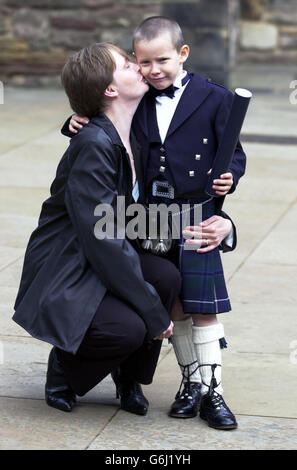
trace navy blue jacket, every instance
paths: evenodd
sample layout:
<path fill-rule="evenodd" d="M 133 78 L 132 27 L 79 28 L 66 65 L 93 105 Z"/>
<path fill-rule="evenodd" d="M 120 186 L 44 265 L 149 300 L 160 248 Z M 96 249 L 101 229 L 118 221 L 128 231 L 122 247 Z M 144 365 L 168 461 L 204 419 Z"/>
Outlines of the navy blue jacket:
<path fill-rule="evenodd" d="M 143 177 L 146 181 L 146 173 L 150 151 L 150 143 L 159 142 L 161 147 L 165 148 L 166 164 L 160 162 L 161 166 L 168 165 L 178 195 L 202 190 L 205 188 L 208 178 L 207 172 L 211 169 L 220 139 L 223 133 L 231 106 L 233 93 L 224 87 L 210 82 L 204 79 L 197 74 L 191 74 L 191 79 L 183 93 L 169 127 L 164 144 L 162 144 L 158 131 L 154 123 L 156 119 L 155 106 L 155 99 L 148 92 L 143 98 L 134 117 L 133 128 L 137 139 L 142 149 Z M 246 157 L 239 141 L 229 170 L 233 175 L 234 183 L 229 193 L 234 191 L 238 183 L 239 178 L 245 173 Z M 220 215 L 224 197 L 219 197 L 216 202 L 217 206 L 216 213 Z M 194 171 L 194 176 L 189 175 Z"/>

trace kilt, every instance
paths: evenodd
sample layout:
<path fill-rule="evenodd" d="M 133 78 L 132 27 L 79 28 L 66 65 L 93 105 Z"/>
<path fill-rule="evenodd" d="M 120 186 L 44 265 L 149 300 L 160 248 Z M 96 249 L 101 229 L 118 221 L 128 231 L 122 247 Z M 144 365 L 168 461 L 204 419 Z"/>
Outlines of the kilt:
<path fill-rule="evenodd" d="M 169 260 L 173 262 L 180 271 L 182 279 L 182 286 L 180 296 L 184 313 L 196 314 L 218 314 L 232 310 L 225 282 L 219 247 L 206 253 L 198 253 L 194 250 L 185 249 L 185 240 L 182 234 L 182 229 L 185 228 L 185 221 L 181 214 L 174 216 L 176 223 L 176 217 L 179 217 L 180 235 L 180 239 L 175 249 L 166 256 Z M 196 210 L 196 218 L 200 211 L 202 221 L 208 218 L 215 214 L 215 202 L 213 198 L 203 201 L 196 199 L 175 199 L 171 200 L 167 198 L 150 196 L 149 203 L 159 204 L 163 203 L 167 205 L 174 204 L 178 204 L 181 209 L 183 204 L 188 204 L 190 208 L 188 218 L 186 225 L 194 225 L 194 210 Z"/>

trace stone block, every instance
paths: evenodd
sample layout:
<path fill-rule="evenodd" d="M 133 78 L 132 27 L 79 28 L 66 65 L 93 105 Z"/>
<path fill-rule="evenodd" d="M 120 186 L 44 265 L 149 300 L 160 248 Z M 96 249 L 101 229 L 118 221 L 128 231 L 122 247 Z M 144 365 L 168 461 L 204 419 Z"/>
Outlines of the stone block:
<path fill-rule="evenodd" d="M 22 8 L 16 12 L 13 18 L 13 26 L 14 34 L 18 37 L 26 39 L 30 39 L 35 36 L 37 36 L 42 39 L 49 36 L 49 24 L 47 18 L 43 13 L 26 8 Z"/>
<path fill-rule="evenodd" d="M 125 27 L 129 27 L 134 28 L 147 17 L 160 15 L 161 11 L 159 5 L 143 5 L 142 8 L 132 7 L 128 5 L 127 7 L 118 6 L 112 9 L 105 10 L 103 14 L 97 17 L 97 23 L 100 27 L 105 28 Z"/>
<path fill-rule="evenodd" d="M 278 28 L 274 25 L 262 22 L 256 22 L 242 21 L 240 25 L 240 47 L 243 49 L 270 50 L 276 49 L 278 38 Z"/>
<path fill-rule="evenodd" d="M 109 7 L 113 6 L 116 2 L 112 0 L 83 0 L 83 6 L 90 9 L 97 9 Z"/>
<path fill-rule="evenodd" d="M 130 29 L 116 28 L 118 29 L 107 29 L 102 31 L 101 34 L 101 40 L 104 42 L 109 42 L 114 44 L 120 47 L 128 52 L 132 52 L 132 37 L 133 31 Z"/>
<path fill-rule="evenodd" d="M 55 28 L 64 30 L 71 29 L 76 30 L 93 31 L 96 27 L 96 21 L 92 19 L 86 19 L 69 17 L 65 16 L 61 17 L 57 16 L 54 16 L 50 18 L 50 22 L 51 26 Z"/>
<path fill-rule="evenodd" d="M 240 4 L 241 10 L 241 17 L 245 19 L 253 20 L 257 20 L 261 19 L 264 10 L 264 6 L 262 1 L 260 0 L 241 0 Z"/>
<path fill-rule="evenodd" d="M 26 8 L 51 9 L 59 9 L 64 8 L 74 9 L 83 6 L 85 0 L 62 0 L 64 1 L 58 0 L 26 0 Z M 17 8 L 21 8 L 25 5 L 23 0 L 4 0 L 4 5 L 10 7 Z"/>
<path fill-rule="evenodd" d="M 127 6 L 131 6 L 140 7 L 156 5 L 162 5 L 163 2 L 164 4 L 164 0 L 163 1 L 161 0 L 118 0 L 117 4 L 120 4 L 126 7 Z M 173 1 L 177 1 L 175 0 L 170 0 Z"/>
<path fill-rule="evenodd" d="M 67 30 L 55 29 L 53 32 L 51 41 L 52 45 L 64 48 L 72 51 L 76 51 L 92 43 L 96 42 L 100 42 L 101 40 L 100 32 L 96 29 L 92 31 L 85 31 Z"/>
<path fill-rule="evenodd" d="M 42 88 L 61 89 L 61 79 L 58 71 L 54 71 L 51 75 L 41 75 L 36 73 L 35 75 L 27 75 L 31 72 L 26 70 L 26 75 L 19 75 L 15 74 L 8 77 L 10 86 L 14 87 L 29 88 Z M 1 75 L 0 78 L 1 80 Z"/>
<path fill-rule="evenodd" d="M 280 27 L 279 32 L 279 44 L 281 48 L 288 49 L 297 49 L 297 27 L 295 26 L 287 26 L 285 27 Z"/>
<path fill-rule="evenodd" d="M 193 43 L 191 45 L 191 52 L 189 60 L 189 63 L 193 65 L 195 68 L 200 67 L 208 67 L 212 69 L 219 67 L 225 67 L 228 63 L 228 42 L 224 36 L 220 32 L 213 30 L 209 30 L 205 32 L 196 32 Z"/>
<path fill-rule="evenodd" d="M 290 66 L 297 62 L 297 51 L 294 49 L 282 49 L 280 50 L 271 50 L 267 51 L 263 50 L 241 50 L 238 56 L 238 64 L 247 64 L 272 66 L 281 65 L 286 66 Z"/>
<path fill-rule="evenodd" d="M 34 75 L 47 75 L 60 74 L 62 68 L 65 63 L 68 54 L 63 49 L 54 48 L 49 51 L 35 50 L 29 50 L 24 47 L 18 49 L 14 47 L 10 49 L 0 49 L 0 65 L 2 65 L 2 72 L 4 76 L 9 76 L 17 74 L 21 75 L 25 75 L 29 74 Z M 27 45 L 24 43 L 19 43 L 23 46 Z"/>
<path fill-rule="evenodd" d="M 296 0 L 286 0 L 285 2 L 280 0 L 271 0 L 269 7 L 266 12 L 265 17 L 266 20 L 279 24 L 297 24 L 297 9 Z"/>
<path fill-rule="evenodd" d="M 16 12 L 13 18 L 13 22 L 12 26 L 14 35 L 17 38 L 23 39 L 27 41 L 32 48 L 36 49 L 47 48 L 49 45 L 49 39 L 50 31 L 49 22 L 47 17 L 44 13 L 37 11 L 31 10 L 27 8 L 22 8 Z"/>
<path fill-rule="evenodd" d="M 5 186 L 7 187 L 0 186 L 0 214 L 10 213 L 11 214 L 20 214 L 27 216 L 38 217 L 40 213 L 41 203 L 49 197 L 49 188 L 37 188 L 13 186 Z M 1 254 L 1 258 L 0 267 L 3 262 Z M 0 247 L 0 253 L 1 251 L 1 245 Z"/>
<path fill-rule="evenodd" d="M 169 402 L 161 409 L 156 407 L 150 411 L 150 417 L 145 420 L 139 416 L 133 421 L 120 411 L 90 445 L 89 450 L 124 450 L 128 453 L 131 449 L 138 450 L 158 450 L 162 453 L 164 449 L 173 451 L 180 450 L 184 452 L 191 449 L 198 452 L 203 450 L 214 451 L 255 450 L 296 449 L 294 438 L 296 431 L 296 419 L 275 418 L 258 416 L 248 416 L 240 415 L 236 417 L 240 427 L 234 432 L 225 432 L 218 435 L 218 431 L 207 426 L 206 422 L 198 418 L 187 420 L 173 419 L 166 416 L 169 408 Z M 118 432 L 118 428 L 122 430 L 120 436 Z M 154 398 L 158 400 L 157 393 Z M 160 387 L 165 386 L 160 383 Z M 278 438 L 281 434 L 282 439 Z"/>
<path fill-rule="evenodd" d="M 28 52 L 30 49 L 29 45 L 27 41 L 22 41 L 18 39 L 9 38 L 3 37 L 4 38 L 0 38 L 0 58 L 2 53 L 19 53 Z"/>
<path fill-rule="evenodd" d="M 212 0 L 210 9 L 209 0 L 202 0 L 194 3 L 188 1 L 182 2 L 172 2 L 163 4 L 163 15 L 173 18 L 179 23 L 181 27 L 189 27 L 196 28 L 208 26 L 211 27 L 228 27 L 228 10 L 229 0 Z"/>
<path fill-rule="evenodd" d="M 117 410 L 117 406 L 109 406 L 94 404 L 86 404 L 78 406 L 72 413 L 65 413 L 50 407 L 45 404 L 44 399 L 40 400 L 17 399 L 1 397 L 0 400 L 1 405 L 0 422 L 0 449 L 4 450 L 86 450 L 96 437 L 105 427 L 112 418 Z"/>
<path fill-rule="evenodd" d="M 0 20 L 0 35 L 2 35 L 6 33 L 7 31 L 7 24 L 6 19 L 1 13 Z"/>

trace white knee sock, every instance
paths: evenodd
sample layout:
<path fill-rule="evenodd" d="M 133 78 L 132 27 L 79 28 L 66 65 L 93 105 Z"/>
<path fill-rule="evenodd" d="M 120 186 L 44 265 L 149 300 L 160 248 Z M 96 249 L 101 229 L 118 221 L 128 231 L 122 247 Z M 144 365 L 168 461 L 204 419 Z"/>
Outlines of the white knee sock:
<path fill-rule="evenodd" d="M 200 368 L 200 372 L 202 380 L 201 394 L 205 394 L 208 392 L 212 376 L 212 370 L 211 365 L 214 364 L 220 365 L 215 368 L 214 375 L 218 384 L 215 390 L 217 393 L 222 394 L 223 390 L 221 383 L 221 373 L 222 357 L 219 339 L 224 337 L 224 328 L 222 323 L 217 323 L 212 325 L 201 327 L 193 326 L 193 342 L 195 347 L 197 358 Z M 204 366 L 202 364 L 210 364 Z"/>
<path fill-rule="evenodd" d="M 187 381 L 187 377 L 191 382 L 196 382 L 201 383 L 201 377 L 198 366 L 196 354 L 192 339 L 192 318 L 188 318 L 187 320 L 178 321 L 174 321 L 173 334 L 171 338 L 171 342 L 173 346 L 177 360 L 180 365 L 181 371 L 184 377 L 184 382 Z M 189 366 L 186 368 L 181 366 Z"/>

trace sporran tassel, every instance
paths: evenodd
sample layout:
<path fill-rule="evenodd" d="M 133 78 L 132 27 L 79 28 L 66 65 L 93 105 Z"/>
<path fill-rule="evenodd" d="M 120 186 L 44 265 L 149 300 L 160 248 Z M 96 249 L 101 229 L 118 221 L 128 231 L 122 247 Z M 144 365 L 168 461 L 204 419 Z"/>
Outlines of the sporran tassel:
<path fill-rule="evenodd" d="M 142 244 L 143 249 L 146 250 L 151 250 L 153 247 L 153 243 L 149 236 L 148 239 L 144 240 Z"/>
<path fill-rule="evenodd" d="M 155 248 L 155 252 L 157 253 L 161 253 L 162 254 L 166 253 L 167 249 L 165 244 L 164 243 L 163 239 L 160 239 L 160 240 L 157 244 Z"/>

